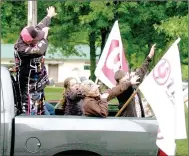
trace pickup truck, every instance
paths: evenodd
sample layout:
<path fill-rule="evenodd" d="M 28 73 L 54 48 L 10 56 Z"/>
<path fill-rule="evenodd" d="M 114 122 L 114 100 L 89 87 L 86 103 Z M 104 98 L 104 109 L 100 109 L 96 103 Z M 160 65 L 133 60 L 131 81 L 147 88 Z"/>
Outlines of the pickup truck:
<path fill-rule="evenodd" d="M 135 118 L 117 117 L 111 116 L 112 113 L 106 118 L 79 116 L 49 115 L 45 115 L 39 116 L 35 115 L 31 116 L 20 115 L 16 115 L 15 110 L 17 99 L 16 86 L 9 71 L 6 67 L 1 66 L 1 105 L 0 110 L 1 114 L 0 119 L 0 155 L 3 156 L 61 156 L 124 156 L 160 156 L 162 152 L 157 148 L 156 141 L 158 128 L 158 124 L 156 118 Z"/>

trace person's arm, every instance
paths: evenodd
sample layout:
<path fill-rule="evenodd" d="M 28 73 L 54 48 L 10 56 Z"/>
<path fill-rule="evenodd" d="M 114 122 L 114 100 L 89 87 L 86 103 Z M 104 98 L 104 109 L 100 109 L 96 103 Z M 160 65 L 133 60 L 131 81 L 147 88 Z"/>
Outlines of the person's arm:
<path fill-rule="evenodd" d="M 34 47 L 31 47 L 26 44 L 23 44 L 23 45 L 19 47 L 18 51 L 21 56 L 30 56 L 37 55 L 41 56 L 44 55 L 45 51 L 46 52 L 48 44 L 48 41 L 45 39 L 43 39 L 37 43 Z"/>
<path fill-rule="evenodd" d="M 136 69 L 136 75 L 138 75 L 140 77 L 139 82 L 141 83 L 142 82 L 144 77 L 148 70 L 150 62 L 151 62 L 151 57 L 150 59 L 147 55 L 147 57 L 140 68 Z"/>
<path fill-rule="evenodd" d="M 115 87 L 112 87 L 114 88 L 107 90 L 109 91 L 100 97 L 107 98 L 107 101 L 109 101 L 114 98 L 121 94 L 122 93 L 126 90 L 132 85 L 138 84 L 139 82 L 138 83 L 139 76 L 137 75 L 133 75 L 135 76 L 131 77 L 130 81 L 122 82 Z"/>
<path fill-rule="evenodd" d="M 126 82 L 128 83 L 120 83 L 120 84 L 116 86 L 111 89 L 108 90 L 108 94 L 107 101 L 109 101 L 114 98 L 116 97 L 126 90 L 131 86 L 131 82 Z"/>
<path fill-rule="evenodd" d="M 52 7 L 47 8 L 47 16 L 44 18 L 43 18 L 41 22 L 40 21 L 36 27 L 37 29 L 41 29 L 41 30 L 45 27 L 49 27 L 49 26 L 51 22 L 51 19 L 54 15 L 55 17 L 57 13 L 55 13 L 55 8 L 51 6 Z"/>
<path fill-rule="evenodd" d="M 155 47 L 155 43 L 151 48 L 149 55 L 147 57 L 143 63 L 141 67 L 136 70 L 136 75 L 138 75 L 140 77 L 139 82 L 141 83 L 143 81 L 144 77 L 148 70 L 150 62 L 152 61 L 152 57 L 154 56 Z"/>
<path fill-rule="evenodd" d="M 45 27 L 49 27 L 49 26 L 51 22 L 51 18 L 48 16 L 46 16 L 46 17 L 42 19 L 42 21 L 37 24 L 36 28 L 41 30 Z"/>
<path fill-rule="evenodd" d="M 84 96 L 81 91 L 77 90 L 79 91 L 73 92 L 69 92 L 67 95 L 68 98 L 73 101 L 77 99 L 85 98 L 84 97 Z"/>
<path fill-rule="evenodd" d="M 84 108 L 85 115 L 90 116 L 94 116 L 107 117 L 108 115 L 108 104 L 106 100 L 100 100 L 98 101 L 94 99 L 89 99 L 91 100 L 87 100 L 86 103 L 85 107 Z"/>

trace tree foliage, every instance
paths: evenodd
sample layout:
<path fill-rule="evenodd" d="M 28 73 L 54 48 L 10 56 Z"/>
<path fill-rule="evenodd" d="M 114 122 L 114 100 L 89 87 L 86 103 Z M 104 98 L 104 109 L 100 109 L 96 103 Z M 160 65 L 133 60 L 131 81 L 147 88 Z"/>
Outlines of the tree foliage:
<path fill-rule="evenodd" d="M 19 35 L 20 30 L 25 26 L 27 25 L 27 2 L 22 1 L 20 2 L 13 1 L 11 2 L 2 1 L 4 2 L 1 2 L 1 27 L 2 27 L 1 31 L 1 35 L 4 43 L 14 43 L 18 37 Z"/>
<path fill-rule="evenodd" d="M 49 38 L 52 48 L 52 54 L 58 47 L 61 51 L 63 56 L 76 55 L 82 55 L 81 53 L 76 51 L 74 47 L 79 44 L 87 44 L 90 46 L 91 76 L 94 81 L 94 72 L 96 65 L 96 58 L 100 57 L 95 53 L 97 47 L 101 47 L 101 51 L 103 49 L 107 38 L 115 20 L 118 20 L 125 53 L 131 68 L 136 68 L 140 66 L 145 58 L 148 54 L 152 44 L 156 43 L 156 52 L 151 68 L 156 64 L 169 47 L 177 38 L 179 36 L 181 39 L 179 46 L 181 54 L 181 61 L 184 69 L 184 65 L 188 64 L 188 46 L 187 42 L 188 38 L 188 11 L 187 2 L 182 1 L 178 2 L 172 1 L 148 1 L 144 0 L 139 2 L 109 1 L 86 1 L 82 2 L 76 1 L 50 1 L 38 1 L 38 22 L 46 15 L 46 8 L 51 5 L 55 6 L 58 13 L 56 18 L 52 19 L 51 28 L 49 34 Z M 13 43 L 17 37 L 20 30 L 27 22 L 27 2 L 2 2 L 1 12 L 2 28 L 2 38 L 5 43 Z M 189 77 L 186 74 L 184 78 Z"/>
<path fill-rule="evenodd" d="M 155 25 L 155 28 L 159 34 L 162 33 L 164 33 L 165 34 L 168 41 L 173 41 L 177 38 L 175 37 L 180 37 L 181 39 L 180 43 L 181 55 L 181 60 L 182 64 L 188 65 L 188 43 L 187 45 L 188 39 L 188 16 L 174 16 L 164 21 L 163 20 L 159 26 Z"/>

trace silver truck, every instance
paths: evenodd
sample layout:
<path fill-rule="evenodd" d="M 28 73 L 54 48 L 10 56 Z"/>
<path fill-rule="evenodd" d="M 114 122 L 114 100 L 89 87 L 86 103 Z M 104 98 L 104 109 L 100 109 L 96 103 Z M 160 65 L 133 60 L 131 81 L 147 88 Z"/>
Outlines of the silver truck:
<path fill-rule="evenodd" d="M 3 156 L 60 156 L 122 156 L 160 156 L 161 154 L 156 144 L 157 133 L 158 129 L 158 124 L 156 118 L 130 118 L 110 116 L 106 118 L 102 118 L 81 116 L 48 115 L 38 116 L 17 116 L 15 113 L 16 96 L 15 85 L 7 68 L 1 66 L 1 115 L 0 122 L 1 120 L 0 129 L 0 155 Z"/>

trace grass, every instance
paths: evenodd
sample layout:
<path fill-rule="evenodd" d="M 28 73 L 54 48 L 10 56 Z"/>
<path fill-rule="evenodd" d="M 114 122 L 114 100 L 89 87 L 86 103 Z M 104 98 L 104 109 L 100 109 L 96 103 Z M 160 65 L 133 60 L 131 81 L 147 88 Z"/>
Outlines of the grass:
<path fill-rule="evenodd" d="M 63 88 L 51 87 L 47 87 L 46 89 L 45 87 L 45 92 L 46 100 L 59 100 L 62 96 Z M 177 149 L 176 152 L 176 156 L 188 156 L 188 140 L 186 139 L 182 140 L 176 140 Z M 187 135 L 188 133 L 188 110 L 186 106 L 185 107 L 185 113 L 186 125 Z M 118 103 L 116 99 L 114 99 L 110 101 L 110 105 L 112 102 L 112 104 L 116 104 Z"/>
<path fill-rule="evenodd" d="M 55 87 L 46 87 L 45 90 L 45 94 L 46 100 L 60 100 L 62 96 L 63 90 L 63 88 Z"/>
<path fill-rule="evenodd" d="M 46 86 L 45 91 L 46 100 L 58 100 L 62 97 L 63 89 L 64 88 L 56 87 L 47 87 Z M 113 99 L 108 103 L 112 104 L 110 103 L 114 104 L 118 104 L 118 102 L 116 98 L 114 99 Z"/>
<path fill-rule="evenodd" d="M 177 149 L 176 152 L 176 156 L 188 156 L 188 139 L 185 139 L 183 140 L 176 140 Z M 185 116 L 186 126 L 187 138 L 188 138 L 188 109 L 185 104 Z"/>

